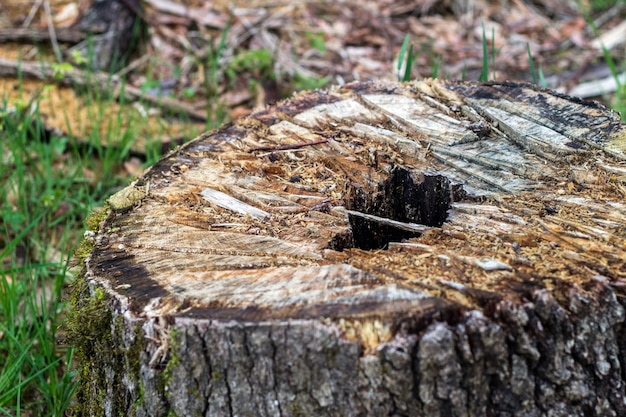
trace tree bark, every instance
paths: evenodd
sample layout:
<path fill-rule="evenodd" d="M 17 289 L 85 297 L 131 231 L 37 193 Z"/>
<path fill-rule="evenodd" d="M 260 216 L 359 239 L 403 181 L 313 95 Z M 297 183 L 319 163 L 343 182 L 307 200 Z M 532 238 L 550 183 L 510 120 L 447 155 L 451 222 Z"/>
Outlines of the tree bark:
<path fill-rule="evenodd" d="M 73 332 L 82 366 L 79 415 L 189 416 L 626 416 L 624 317 L 624 286 L 626 275 L 626 129 L 617 115 L 596 102 L 586 102 L 521 83 L 459 83 L 429 80 L 402 84 L 387 82 L 352 83 L 328 92 L 307 92 L 198 138 L 158 162 L 141 178 L 109 199 L 108 209 L 95 216 L 85 242 L 84 275 L 76 284 Z"/>

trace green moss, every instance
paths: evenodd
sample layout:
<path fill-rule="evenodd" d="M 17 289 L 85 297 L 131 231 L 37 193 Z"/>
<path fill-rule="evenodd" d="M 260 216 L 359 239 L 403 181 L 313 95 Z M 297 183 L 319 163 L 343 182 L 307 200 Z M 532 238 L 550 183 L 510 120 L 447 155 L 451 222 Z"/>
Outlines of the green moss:
<path fill-rule="evenodd" d="M 171 384 L 172 374 L 173 370 L 178 366 L 179 362 L 178 351 L 179 347 L 179 343 L 177 339 L 177 335 L 176 330 L 172 328 L 169 335 L 170 339 L 169 353 L 170 357 L 168 361 L 164 370 L 161 375 L 161 382 L 164 392 L 169 392 L 165 391 L 165 387 Z"/>
<path fill-rule="evenodd" d="M 83 238 L 74 252 L 74 257 L 82 264 L 84 260 L 92 251 L 95 245 L 94 239 Z"/>
<path fill-rule="evenodd" d="M 136 415 L 136 411 L 144 402 L 144 388 L 141 376 L 141 353 L 145 348 L 145 343 L 142 336 L 141 325 L 135 324 L 132 330 L 135 335 L 134 341 L 127 349 L 120 343 L 123 338 L 126 323 L 122 315 L 118 315 L 114 322 L 114 334 L 113 338 L 115 343 L 111 348 L 111 361 L 108 365 L 114 368 L 115 377 L 113 391 L 117 393 L 122 393 L 126 388 L 122 386 L 123 375 L 129 375 L 132 380 L 137 382 L 137 391 L 134 398 L 128 398 L 126 401 L 121 398 L 116 398 L 117 410 L 117 415 L 123 416 L 128 414 L 127 407 L 130 405 L 128 401 L 132 401 L 130 407 L 132 411 L 130 416 Z"/>
<path fill-rule="evenodd" d="M 103 370 L 93 367 L 92 360 L 108 354 L 112 343 L 111 327 L 112 321 L 112 314 L 107 305 L 110 297 L 102 287 L 97 287 L 92 291 L 84 276 L 85 271 L 83 266 L 78 273 L 76 279 L 70 286 L 70 306 L 65 324 L 68 340 L 75 348 L 75 357 L 79 367 L 80 384 L 76 394 L 76 404 L 70 413 L 75 416 L 104 414 L 104 398 L 106 394 L 106 378 L 102 375 L 95 375 Z M 84 260 L 93 250 L 96 243 L 92 233 L 99 230 L 100 224 L 108 215 L 106 209 L 92 211 L 85 220 L 85 225 L 88 232 L 75 250 L 74 255 L 80 265 L 84 265 Z"/>
<path fill-rule="evenodd" d="M 81 241 L 75 250 L 73 255 L 77 260 L 80 265 L 82 265 L 85 259 L 92 251 L 95 245 L 95 240 L 93 236 L 93 233 L 98 231 L 102 221 L 106 219 L 108 215 L 106 209 L 101 209 L 99 210 L 95 210 L 87 216 L 85 223 L 86 231 L 85 236 Z M 83 269 L 79 273 L 79 275 L 84 273 Z"/>
<path fill-rule="evenodd" d="M 88 284 L 84 277 L 82 277 L 74 282 L 70 300 L 72 308 L 69 314 L 67 325 L 68 337 L 75 346 L 83 345 L 87 341 L 86 345 L 81 347 L 90 349 L 93 347 L 89 343 L 96 338 L 108 337 L 110 339 L 111 312 L 106 306 L 109 298 L 108 294 L 100 287 L 96 287 L 92 295 Z"/>
<path fill-rule="evenodd" d="M 107 352 L 112 345 L 112 337 L 111 333 L 112 315 L 110 310 L 107 306 L 110 297 L 103 289 L 98 287 L 91 293 L 89 286 L 83 276 L 73 282 L 73 289 L 70 301 L 71 308 L 68 314 L 66 325 L 68 340 L 75 348 L 75 356 L 80 367 L 79 374 L 81 382 L 76 394 L 77 406 L 72 410 L 72 415 L 100 415 L 104 414 L 103 400 L 106 390 L 104 386 L 106 379 L 104 375 L 94 375 L 103 372 L 94 368 L 90 362 L 95 358 L 99 358 L 111 353 Z M 94 397 L 98 399 L 97 404 L 93 402 Z M 90 407 L 84 410 L 80 407 Z"/>
<path fill-rule="evenodd" d="M 141 353 L 146 349 L 140 324 L 134 324 L 135 340 L 129 347 L 124 347 L 121 342 L 126 323 L 122 315 L 113 318 L 110 303 L 110 296 L 104 288 L 99 286 L 91 289 L 85 277 L 81 277 L 74 282 L 71 300 L 71 307 L 67 323 L 68 338 L 75 347 L 76 357 L 79 368 L 80 384 L 76 396 L 76 405 L 72 411 L 73 416 L 104 415 L 104 399 L 108 397 L 111 389 L 115 392 L 123 392 L 122 379 L 124 375 L 130 375 L 130 378 L 137 382 L 137 391 L 125 398 L 119 396 L 115 400 L 115 415 L 127 415 L 129 403 L 132 400 L 131 415 L 144 403 L 144 388 L 141 376 Z M 114 380 L 109 379 L 104 373 L 105 369 L 113 369 Z"/>
<path fill-rule="evenodd" d="M 101 222 L 107 218 L 107 212 L 106 208 L 103 208 L 92 211 L 85 220 L 85 226 L 87 230 L 95 232 L 99 230 L 99 226 Z"/>
<path fill-rule="evenodd" d="M 141 353 L 146 347 L 141 330 L 141 326 L 137 325 L 135 328 L 135 342 L 131 347 L 128 353 L 128 357 L 130 358 L 129 365 L 129 373 L 131 373 L 137 382 L 137 395 L 132 407 L 133 415 L 136 415 L 136 410 L 144 404 L 145 398 L 145 389 L 141 375 L 141 362 L 140 364 Z"/>
<path fill-rule="evenodd" d="M 170 336 L 169 359 L 165 368 L 161 376 L 161 381 L 163 385 L 163 390 L 167 386 L 177 382 L 172 380 L 174 377 L 173 372 L 180 364 L 180 359 L 178 354 L 181 350 L 180 343 L 180 338 L 178 337 L 176 329 L 170 327 Z M 201 399 L 205 397 L 196 389 L 194 388 L 194 384 L 188 384 L 188 395 L 191 395 Z M 167 416 L 178 416 L 174 411 L 170 409 Z M 202 415 L 197 412 L 193 415 L 199 417 Z M 169 390 L 165 390 L 166 394 L 172 391 Z"/>
<path fill-rule="evenodd" d="M 296 400 L 288 404 L 287 406 L 293 416 L 304 416 L 306 415 L 299 403 L 298 399 L 296 397 Z"/>

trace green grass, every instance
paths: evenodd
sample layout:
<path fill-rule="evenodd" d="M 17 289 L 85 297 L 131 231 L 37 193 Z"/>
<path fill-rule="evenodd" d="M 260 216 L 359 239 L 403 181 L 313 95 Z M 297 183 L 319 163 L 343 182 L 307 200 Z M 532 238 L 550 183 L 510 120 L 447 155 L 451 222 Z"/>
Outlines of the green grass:
<path fill-rule="evenodd" d="M 78 233 L 72 230 L 87 210 L 84 197 L 85 189 L 76 168 L 69 172 L 62 172 L 57 166 L 60 160 L 60 138 L 52 138 L 48 143 L 42 140 L 42 126 L 36 107 L 31 118 L 29 107 L 10 113 L 5 102 L 2 108 L 3 133 L 0 137 L 1 154 L 0 173 L 4 185 L 0 191 L 0 242 L 2 263 L 0 273 L 0 415 L 20 415 L 24 408 L 45 415 L 61 415 L 69 403 L 76 385 L 71 368 L 71 351 L 58 342 L 58 330 L 64 305 L 61 296 L 67 273 L 68 258 L 71 253 L 71 236 Z"/>
<path fill-rule="evenodd" d="M 484 22 L 481 22 L 482 30 L 482 54 L 483 60 L 481 73 L 477 81 L 485 82 L 489 80 L 489 56 L 488 51 L 487 38 L 485 33 L 485 29 Z M 493 59 L 495 60 L 495 56 Z M 492 66 L 495 67 L 495 65 Z M 495 74 L 495 68 L 494 71 Z"/>
<path fill-rule="evenodd" d="M 534 61 L 530 48 L 530 45 L 527 44 L 527 50 L 529 62 L 529 67 L 531 74 L 533 84 L 537 85 L 541 85 L 543 88 L 547 88 L 545 77 L 540 66 L 537 71 L 535 68 Z"/>
<path fill-rule="evenodd" d="M 63 416 L 77 386 L 76 370 L 72 360 L 72 349 L 65 344 L 63 324 L 66 309 L 65 292 L 73 277 L 69 270 L 70 260 L 82 236 L 83 222 L 94 207 L 101 206 L 105 198 L 129 181 L 122 168 L 137 135 L 131 120 L 122 130 L 120 114 L 107 121 L 103 109 L 110 105 L 112 99 L 89 92 L 94 96 L 82 98 L 96 102 L 94 113 L 90 117 L 108 125 L 106 138 L 95 132 L 81 145 L 73 139 L 46 133 L 40 116 L 37 100 L 21 100 L 22 104 L 0 102 L 0 189 L 0 416 L 38 415 L 43 416 Z M 152 150 L 145 166 L 160 158 L 160 152 Z"/>
<path fill-rule="evenodd" d="M 413 43 L 410 43 L 410 36 L 408 33 L 405 37 L 399 53 L 398 62 L 397 60 L 398 82 L 407 82 L 411 80 L 411 72 L 414 65 L 415 59 L 417 55 L 414 51 Z"/>
<path fill-rule="evenodd" d="M 227 35 L 231 24 L 230 19 L 221 33 L 217 46 L 212 43 L 208 53 L 206 57 L 206 61 L 204 67 L 204 86 L 206 95 L 209 99 L 208 104 L 206 109 L 207 115 L 206 129 L 209 130 L 219 126 L 221 120 L 225 119 L 225 110 L 219 100 L 219 87 L 222 69 L 220 65 L 220 61 L 226 48 Z"/>

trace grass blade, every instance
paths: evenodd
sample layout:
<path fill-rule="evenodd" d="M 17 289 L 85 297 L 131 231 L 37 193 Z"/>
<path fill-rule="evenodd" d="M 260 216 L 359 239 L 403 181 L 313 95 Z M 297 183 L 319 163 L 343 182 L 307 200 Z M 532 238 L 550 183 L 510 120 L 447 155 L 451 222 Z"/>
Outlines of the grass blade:
<path fill-rule="evenodd" d="M 408 47 L 409 43 L 409 34 L 407 34 L 404 39 L 402 46 L 400 50 L 397 65 L 398 77 L 398 81 L 402 81 L 403 77 L 399 74 L 401 74 L 402 65 L 404 61 L 404 57 Z"/>
<path fill-rule="evenodd" d="M 538 71 L 539 78 L 540 84 L 543 88 L 547 88 L 547 83 L 545 79 L 544 74 L 542 70 L 541 66 L 539 66 Z"/>
<path fill-rule="evenodd" d="M 478 81 L 484 82 L 488 81 L 489 73 L 489 62 L 487 42 L 487 38 L 486 38 L 484 22 L 481 22 L 482 28 L 482 37 L 483 65 L 482 70 L 480 75 Z"/>
<path fill-rule="evenodd" d="M 493 73 L 493 79 L 495 82 L 496 78 L 496 70 L 495 59 L 496 55 L 495 40 L 495 29 L 496 28 L 492 27 L 492 38 L 491 57 Z"/>
<path fill-rule="evenodd" d="M 15 238 L 13 238 L 0 254 L 0 259 L 2 259 L 15 249 L 15 248 L 30 231 L 32 229 L 38 224 L 47 212 L 47 210 L 42 210 L 36 218 L 31 221 L 29 225 L 22 230 Z"/>
<path fill-rule="evenodd" d="M 529 62 L 529 66 L 531 74 L 533 84 L 538 85 L 537 81 L 537 77 L 535 69 L 534 63 L 529 44 L 527 42 L 527 50 Z"/>
<path fill-rule="evenodd" d="M 468 61 L 464 60 L 463 66 L 461 74 L 461 81 L 465 81 L 466 80 L 467 66 L 467 62 Z"/>
<path fill-rule="evenodd" d="M 415 55 L 413 51 L 413 45 L 410 45 L 409 50 L 407 57 L 405 70 L 403 80 L 401 81 L 406 82 L 407 82 L 411 80 L 411 70 L 413 66 L 415 58 Z"/>

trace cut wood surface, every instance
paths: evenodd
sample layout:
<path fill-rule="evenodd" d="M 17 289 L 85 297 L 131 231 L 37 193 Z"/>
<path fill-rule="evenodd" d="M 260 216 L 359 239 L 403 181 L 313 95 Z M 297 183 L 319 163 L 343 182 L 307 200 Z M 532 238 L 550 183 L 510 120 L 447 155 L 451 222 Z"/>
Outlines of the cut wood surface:
<path fill-rule="evenodd" d="M 520 83 L 461 83 L 427 80 L 403 84 L 384 82 L 353 83 L 330 91 L 306 92 L 202 136 L 161 160 L 133 184 L 111 197 L 98 228 L 85 235 L 94 247 L 85 259 L 84 285 L 77 285 L 76 336 L 84 371 L 79 397 L 83 415 L 328 416 L 626 416 L 624 317 L 623 297 L 626 275 L 626 129 L 616 114 L 603 106 Z"/>

